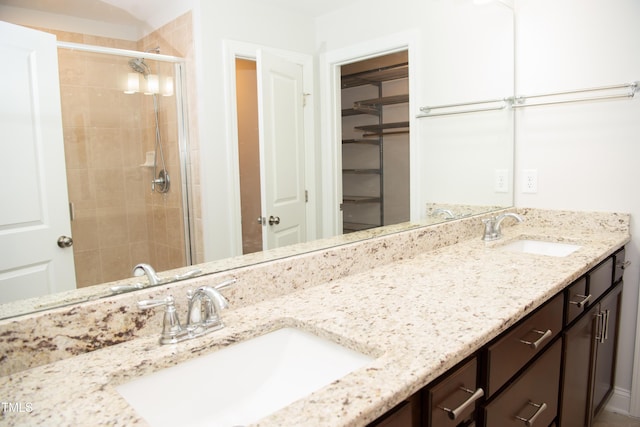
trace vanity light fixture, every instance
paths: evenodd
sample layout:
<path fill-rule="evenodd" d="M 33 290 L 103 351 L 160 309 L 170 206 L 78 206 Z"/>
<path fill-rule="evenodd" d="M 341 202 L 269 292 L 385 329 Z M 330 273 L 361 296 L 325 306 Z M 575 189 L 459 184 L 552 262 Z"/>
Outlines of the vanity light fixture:
<path fill-rule="evenodd" d="M 159 93 L 159 76 L 155 74 L 148 74 L 146 77 L 146 87 L 144 93 L 146 95 L 150 95 Z"/>
<path fill-rule="evenodd" d="M 163 78 L 162 92 L 162 96 L 173 96 L 174 92 L 174 84 L 173 80 L 171 76 L 167 76 Z"/>
<path fill-rule="evenodd" d="M 139 74 L 134 72 L 129 72 L 131 73 L 127 73 L 126 86 L 126 90 L 123 92 L 126 94 L 133 94 L 138 92 L 139 90 Z"/>

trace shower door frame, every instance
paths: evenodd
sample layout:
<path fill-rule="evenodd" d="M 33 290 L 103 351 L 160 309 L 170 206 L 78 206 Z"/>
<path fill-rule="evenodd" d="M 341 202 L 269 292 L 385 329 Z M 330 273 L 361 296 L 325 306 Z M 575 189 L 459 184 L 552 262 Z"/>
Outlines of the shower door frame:
<path fill-rule="evenodd" d="M 195 229 L 193 217 L 193 198 L 191 197 L 190 150 L 188 126 L 188 105 L 187 101 L 185 59 L 178 57 L 167 55 L 108 47 L 97 46 L 71 42 L 57 41 L 57 47 L 72 50 L 110 55 L 115 55 L 123 57 L 138 58 L 143 57 L 150 60 L 155 60 L 167 63 L 173 63 L 175 76 L 176 119 L 177 123 L 180 172 L 182 180 L 182 197 L 184 246 L 186 266 L 193 265 L 195 253 Z"/>

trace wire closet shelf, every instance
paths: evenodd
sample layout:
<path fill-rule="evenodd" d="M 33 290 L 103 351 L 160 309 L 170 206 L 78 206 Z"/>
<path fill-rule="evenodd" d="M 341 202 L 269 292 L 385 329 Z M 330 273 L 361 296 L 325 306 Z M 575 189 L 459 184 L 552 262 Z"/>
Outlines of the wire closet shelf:
<path fill-rule="evenodd" d="M 631 83 L 622 84 L 557 92 L 545 93 L 546 94 L 512 96 L 503 98 L 434 106 L 428 106 L 420 107 L 420 113 L 415 117 L 420 118 L 434 117 L 481 112 L 502 110 L 510 108 L 514 109 L 528 107 L 569 103 L 580 102 L 634 98 L 636 93 L 640 90 L 640 81 L 636 81 Z M 586 93 L 594 94 L 592 96 L 576 97 L 570 97 L 566 99 L 558 98 L 573 95 Z M 622 93 L 608 94 L 605 95 L 601 93 L 619 90 L 626 90 Z M 463 107 L 473 107 L 475 108 L 460 108 Z M 534 103 L 529 101 L 534 99 Z"/>

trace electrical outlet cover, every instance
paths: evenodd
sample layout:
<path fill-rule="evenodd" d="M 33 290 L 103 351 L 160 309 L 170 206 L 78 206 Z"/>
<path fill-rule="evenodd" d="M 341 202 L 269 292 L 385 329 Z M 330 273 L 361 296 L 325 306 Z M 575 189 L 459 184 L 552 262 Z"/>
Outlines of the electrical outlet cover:
<path fill-rule="evenodd" d="M 537 170 L 535 169 L 527 169 L 523 171 L 523 184 L 522 193 L 537 193 L 537 187 L 538 183 Z"/>
<path fill-rule="evenodd" d="M 497 193 L 506 193 L 509 191 L 508 178 L 508 169 L 495 169 L 495 185 L 494 191 Z"/>

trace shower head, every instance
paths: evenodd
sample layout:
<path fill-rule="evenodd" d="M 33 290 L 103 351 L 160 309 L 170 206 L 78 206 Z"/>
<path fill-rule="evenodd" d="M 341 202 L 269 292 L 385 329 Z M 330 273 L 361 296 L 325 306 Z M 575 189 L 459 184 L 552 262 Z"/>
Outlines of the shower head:
<path fill-rule="evenodd" d="M 150 67 L 145 63 L 143 58 L 132 58 L 129 62 L 129 66 L 135 71 L 142 74 L 146 77 L 150 72 Z"/>

